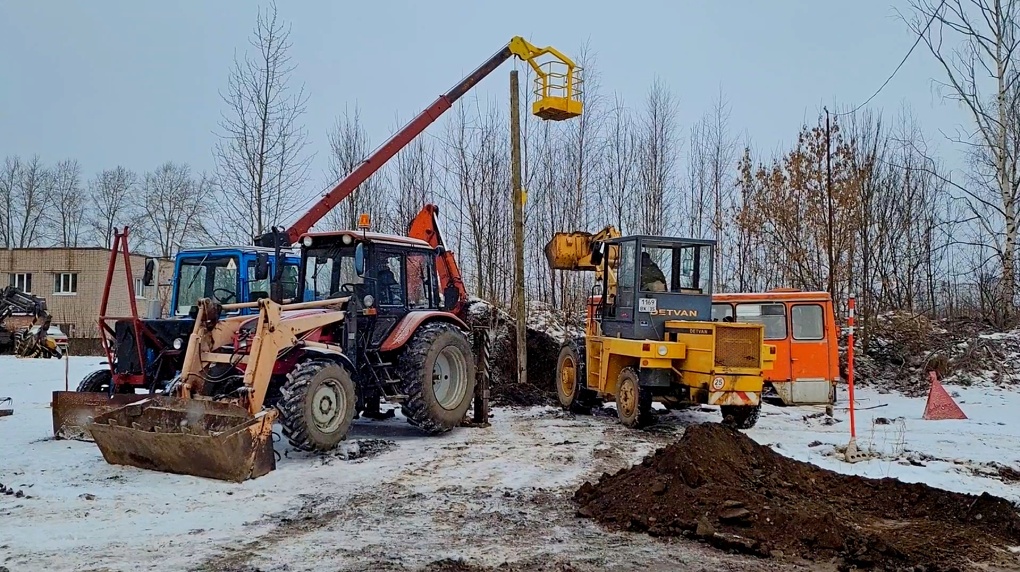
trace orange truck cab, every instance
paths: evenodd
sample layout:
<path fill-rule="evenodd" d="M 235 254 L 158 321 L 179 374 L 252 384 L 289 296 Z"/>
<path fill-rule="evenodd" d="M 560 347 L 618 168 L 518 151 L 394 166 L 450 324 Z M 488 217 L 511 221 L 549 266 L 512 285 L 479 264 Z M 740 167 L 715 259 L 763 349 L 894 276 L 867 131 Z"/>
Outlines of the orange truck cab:
<path fill-rule="evenodd" d="M 765 372 L 765 398 L 779 399 L 784 405 L 831 404 L 835 403 L 835 388 L 839 379 L 838 334 L 831 297 L 828 292 L 804 291 L 793 289 L 776 289 L 762 293 L 726 293 L 713 295 L 712 321 L 758 322 L 764 325 L 765 343 L 776 346 L 776 358 L 773 369 Z"/>

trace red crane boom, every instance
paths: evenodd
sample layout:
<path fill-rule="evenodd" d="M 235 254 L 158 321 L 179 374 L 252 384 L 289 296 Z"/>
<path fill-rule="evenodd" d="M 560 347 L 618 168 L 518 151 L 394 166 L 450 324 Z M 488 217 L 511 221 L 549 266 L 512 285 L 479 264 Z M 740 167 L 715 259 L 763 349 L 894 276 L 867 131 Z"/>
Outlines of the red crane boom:
<path fill-rule="evenodd" d="M 515 55 L 528 62 L 536 72 L 537 99 L 533 106 L 533 114 L 545 120 L 565 120 L 581 114 L 582 104 L 578 98 L 580 82 L 575 75 L 576 67 L 571 60 L 552 47 L 538 48 L 520 37 L 513 37 L 511 41 L 404 126 L 321 198 L 303 215 L 284 232 L 274 231 L 255 237 L 255 245 L 288 247 L 297 242 L 300 236 L 307 232 L 333 208 L 349 195 L 420 134 L 468 91 L 503 63 Z M 549 54 L 558 60 L 539 65 L 537 58 Z M 565 67 L 565 71 L 554 71 L 550 66 L 553 62 Z"/>

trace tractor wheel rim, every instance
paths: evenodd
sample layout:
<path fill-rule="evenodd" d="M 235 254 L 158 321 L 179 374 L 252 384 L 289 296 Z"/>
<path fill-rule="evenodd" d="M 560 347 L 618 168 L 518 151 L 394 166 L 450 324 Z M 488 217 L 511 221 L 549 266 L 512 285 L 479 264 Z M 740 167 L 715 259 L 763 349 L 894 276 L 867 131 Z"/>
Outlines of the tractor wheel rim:
<path fill-rule="evenodd" d="M 312 417 L 316 428 L 325 433 L 331 433 L 337 430 L 342 423 L 344 413 L 347 408 L 347 400 L 337 381 L 330 379 L 321 384 L 314 392 L 312 398 Z"/>
<path fill-rule="evenodd" d="M 440 352 L 435 361 L 432 374 L 433 390 L 436 399 L 440 406 L 448 410 L 453 410 L 462 403 L 464 393 L 468 383 L 466 362 L 464 357 L 456 348 L 448 347 Z"/>
<path fill-rule="evenodd" d="M 572 396 L 575 390 L 576 384 L 576 368 L 572 358 L 569 357 L 565 358 L 561 369 L 560 384 L 563 395 L 568 396 Z"/>

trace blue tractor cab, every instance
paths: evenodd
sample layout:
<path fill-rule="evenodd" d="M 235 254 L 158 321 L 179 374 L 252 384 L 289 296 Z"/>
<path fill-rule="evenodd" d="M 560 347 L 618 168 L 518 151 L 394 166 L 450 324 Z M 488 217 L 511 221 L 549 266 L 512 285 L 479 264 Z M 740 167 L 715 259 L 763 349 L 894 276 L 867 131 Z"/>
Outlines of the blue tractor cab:
<path fill-rule="evenodd" d="M 278 268 L 274 248 L 248 246 L 218 246 L 183 250 L 175 257 L 170 306 L 167 312 L 170 318 L 188 316 L 201 298 L 212 298 L 223 304 L 233 304 L 253 301 L 270 296 L 270 281 L 275 275 Z M 281 255 L 283 265 L 280 283 L 284 299 L 299 300 L 303 294 L 298 282 L 300 255 L 284 251 Z M 228 312 L 229 315 L 258 313 L 256 307 Z"/>

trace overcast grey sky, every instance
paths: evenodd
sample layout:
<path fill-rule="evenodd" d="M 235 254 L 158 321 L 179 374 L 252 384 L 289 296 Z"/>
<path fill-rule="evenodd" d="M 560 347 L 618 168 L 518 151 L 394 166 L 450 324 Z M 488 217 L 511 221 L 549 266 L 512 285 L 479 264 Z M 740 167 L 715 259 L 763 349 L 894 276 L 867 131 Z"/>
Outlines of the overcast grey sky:
<path fill-rule="evenodd" d="M 585 41 L 595 53 L 604 91 L 618 92 L 635 108 L 656 75 L 679 95 L 684 128 L 708 111 L 721 88 L 732 107 L 732 127 L 750 137 L 756 147 L 768 151 L 793 141 L 802 121 L 812 122 L 821 105 L 861 103 L 882 83 L 914 40 L 894 9 L 907 10 L 906 0 L 716 0 L 503 2 L 464 0 L 345 2 L 279 0 L 280 16 L 291 23 L 296 79 L 305 83 L 310 96 L 306 119 L 312 149 L 318 154 L 312 175 L 319 183 L 327 154 L 326 131 L 346 104 L 358 104 L 374 146 L 410 117 L 517 34 L 574 55 Z M 78 158 L 86 174 L 119 164 L 143 172 L 166 160 L 185 161 L 198 170 L 212 170 L 211 150 L 222 106 L 218 91 L 224 88 L 235 49 L 244 49 L 256 17 L 257 3 L 238 0 L 160 2 L 129 0 L 0 0 L 0 154 L 40 155 L 48 164 L 64 158 Z M 937 99 L 930 82 L 940 71 L 922 44 L 872 106 L 893 113 L 907 102 L 946 156 L 951 148 L 936 132 L 968 121 L 960 109 Z M 509 62 L 475 89 L 472 95 L 505 97 Z"/>

